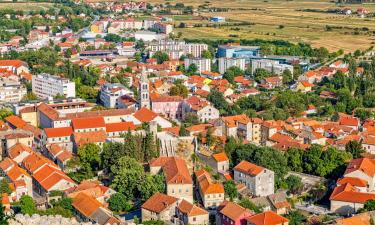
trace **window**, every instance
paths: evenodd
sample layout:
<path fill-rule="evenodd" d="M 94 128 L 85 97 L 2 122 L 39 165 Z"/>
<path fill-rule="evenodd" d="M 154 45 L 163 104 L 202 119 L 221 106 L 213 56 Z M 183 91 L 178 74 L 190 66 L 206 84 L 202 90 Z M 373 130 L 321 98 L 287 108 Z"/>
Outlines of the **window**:
<path fill-rule="evenodd" d="M 196 217 L 193 217 L 193 222 L 195 222 L 196 221 Z"/>

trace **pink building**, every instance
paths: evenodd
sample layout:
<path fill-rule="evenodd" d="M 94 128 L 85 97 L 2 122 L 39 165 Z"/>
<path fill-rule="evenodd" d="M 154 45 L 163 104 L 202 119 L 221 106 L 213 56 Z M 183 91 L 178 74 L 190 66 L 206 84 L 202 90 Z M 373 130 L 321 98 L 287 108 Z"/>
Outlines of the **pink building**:
<path fill-rule="evenodd" d="M 216 224 L 221 225 L 247 225 L 247 221 L 246 218 L 255 214 L 255 213 L 235 203 L 227 201 L 225 201 L 217 208 L 218 212 L 216 220 Z"/>
<path fill-rule="evenodd" d="M 161 96 L 151 100 L 151 102 L 152 110 L 156 113 L 171 119 L 181 119 L 182 117 L 182 106 L 183 98 L 180 96 Z"/>

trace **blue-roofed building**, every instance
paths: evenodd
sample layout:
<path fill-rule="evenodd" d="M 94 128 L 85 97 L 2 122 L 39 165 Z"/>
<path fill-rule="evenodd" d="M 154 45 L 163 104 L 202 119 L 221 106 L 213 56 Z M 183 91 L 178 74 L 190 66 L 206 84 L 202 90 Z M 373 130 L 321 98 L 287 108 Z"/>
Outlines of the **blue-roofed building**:
<path fill-rule="evenodd" d="M 215 17 L 211 17 L 210 20 L 212 22 L 220 23 L 221 22 L 225 22 L 225 17 L 217 16 L 213 16 Z"/>
<path fill-rule="evenodd" d="M 256 57 L 260 56 L 260 47 L 258 46 L 250 46 L 230 45 L 220 45 L 218 48 L 218 53 L 217 51 L 218 58 L 224 57 L 227 58 L 245 58 Z"/>

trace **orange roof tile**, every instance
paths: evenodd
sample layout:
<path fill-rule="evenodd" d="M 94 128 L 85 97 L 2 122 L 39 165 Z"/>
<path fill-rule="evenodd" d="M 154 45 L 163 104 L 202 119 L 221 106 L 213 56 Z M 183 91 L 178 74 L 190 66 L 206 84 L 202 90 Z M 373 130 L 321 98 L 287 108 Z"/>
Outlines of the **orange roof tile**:
<path fill-rule="evenodd" d="M 48 138 L 59 137 L 64 137 L 71 136 L 73 134 L 73 130 L 72 127 L 61 127 L 59 128 L 45 128 L 44 131 L 46 135 Z"/>
<path fill-rule="evenodd" d="M 199 186 L 200 189 L 203 194 L 224 194 L 224 188 L 222 184 L 220 183 L 216 183 L 212 182 L 211 178 L 208 172 L 203 169 L 202 170 L 196 171 L 195 174 L 196 175 Z"/>
<path fill-rule="evenodd" d="M 359 159 L 354 159 L 350 161 L 346 169 L 345 174 L 347 174 L 358 170 L 363 172 L 369 176 L 372 177 L 375 175 L 375 160 L 374 160 L 367 158 L 357 158 Z"/>
<path fill-rule="evenodd" d="M 212 154 L 212 156 L 215 160 L 217 162 L 222 162 L 227 161 L 229 160 L 225 152 L 220 152 L 222 153 Z"/>
<path fill-rule="evenodd" d="M 246 218 L 246 220 L 252 224 L 257 225 L 280 225 L 288 222 L 289 220 L 279 215 L 272 211 L 265 211 L 267 212 L 260 213 Z"/>
<path fill-rule="evenodd" d="M 193 216 L 205 215 L 209 213 L 205 210 L 197 206 L 190 203 L 185 200 L 182 200 L 178 206 L 179 207 L 177 207 L 180 212 L 188 216 L 188 217 Z"/>
<path fill-rule="evenodd" d="M 247 174 L 252 176 L 256 176 L 257 175 L 263 171 L 264 171 L 264 168 L 256 165 L 247 161 L 244 160 L 239 163 L 239 164 L 234 167 L 234 170 L 236 170 Z"/>
<path fill-rule="evenodd" d="M 183 159 L 176 157 L 159 157 L 159 158 L 152 159 L 150 163 L 150 167 L 162 167 L 166 180 L 167 184 L 192 184 L 192 179 L 191 177 L 185 161 Z"/>
<path fill-rule="evenodd" d="M 102 204 L 94 198 L 84 193 L 79 193 L 78 195 L 73 198 L 73 201 L 72 206 L 82 214 L 87 217 L 90 217 L 98 208 L 102 207 Z"/>
<path fill-rule="evenodd" d="M 134 117 L 138 119 L 139 121 L 144 122 L 149 122 L 153 120 L 154 118 L 158 116 L 156 113 L 149 109 L 145 108 L 141 108 L 141 109 L 134 113 Z"/>
<path fill-rule="evenodd" d="M 171 205 L 177 202 L 178 200 L 177 198 L 161 193 L 156 193 L 146 201 L 141 207 L 143 209 L 145 209 L 156 213 L 160 213 L 166 209 Z"/>
<path fill-rule="evenodd" d="M 72 125 L 74 129 L 74 130 L 79 129 L 96 128 L 105 127 L 105 123 L 103 117 L 93 117 L 91 118 L 77 118 L 72 120 Z"/>
<path fill-rule="evenodd" d="M 239 205 L 233 202 L 225 201 L 218 207 L 218 211 L 222 214 L 234 221 L 235 221 L 239 218 L 245 214 L 248 214 L 249 216 L 253 214 L 250 210 L 246 209 Z"/>
<path fill-rule="evenodd" d="M 356 187 L 367 187 L 368 182 L 365 180 L 359 178 L 353 177 L 345 177 L 338 179 L 337 184 L 342 185 L 347 184 L 345 183 L 350 183 L 352 185 Z"/>
<path fill-rule="evenodd" d="M 134 125 L 134 123 L 132 122 L 120 122 L 118 123 L 112 123 L 106 124 L 106 132 L 116 132 L 123 131 L 134 130 L 139 126 Z"/>
<path fill-rule="evenodd" d="M 21 153 L 26 152 L 30 154 L 32 151 L 33 150 L 29 147 L 21 143 L 16 143 L 15 145 L 11 147 L 8 151 L 8 156 L 12 159 L 13 159 L 20 155 Z"/>
<path fill-rule="evenodd" d="M 336 220 L 336 224 L 339 225 L 371 225 L 370 221 L 371 219 L 371 217 L 368 212 L 363 213 L 359 214 L 358 214 L 348 218 L 341 218 Z"/>
<path fill-rule="evenodd" d="M 12 115 L 7 117 L 6 116 L 5 121 L 8 123 L 17 128 L 20 128 L 21 129 L 27 125 L 27 123 L 19 117 L 14 115 Z"/>
<path fill-rule="evenodd" d="M 98 130 L 100 131 L 86 132 L 82 132 L 74 133 L 74 135 L 75 141 L 78 146 L 80 146 L 91 143 L 102 143 L 106 141 L 107 135 L 105 131 L 103 130 Z"/>

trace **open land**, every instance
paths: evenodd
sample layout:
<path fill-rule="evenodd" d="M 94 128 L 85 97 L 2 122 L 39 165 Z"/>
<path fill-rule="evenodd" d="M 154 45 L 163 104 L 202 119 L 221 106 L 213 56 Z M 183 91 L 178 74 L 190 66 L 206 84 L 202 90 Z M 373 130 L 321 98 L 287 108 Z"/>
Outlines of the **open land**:
<path fill-rule="evenodd" d="M 189 38 L 234 39 L 250 39 L 257 38 L 271 40 L 281 39 L 296 42 L 301 42 L 308 43 L 316 47 L 325 47 L 332 51 L 342 49 L 347 52 L 359 49 L 366 49 L 372 45 L 375 45 L 375 18 L 371 17 L 361 18 L 356 15 L 346 15 L 324 12 L 310 12 L 314 10 L 324 11 L 330 9 L 344 8 L 348 7 L 354 11 L 358 8 L 363 7 L 371 12 L 375 12 L 375 4 L 355 4 L 340 5 L 328 0 L 320 0 L 316 1 L 300 0 L 287 1 L 283 0 L 235 0 L 231 1 L 213 0 L 203 2 L 198 0 L 179 1 L 179 0 L 166 1 L 160 0 L 151 0 L 152 3 L 164 3 L 168 2 L 172 4 L 182 2 L 186 5 L 192 5 L 195 7 L 207 3 L 210 7 L 229 8 L 229 12 L 204 12 L 200 11 L 198 17 L 205 18 L 213 16 L 221 16 L 225 17 L 228 23 L 236 23 L 247 22 L 251 25 L 204 27 L 190 27 L 196 24 L 201 24 L 208 23 L 208 21 L 198 20 L 188 16 L 175 16 L 174 22 L 177 26 L 181 23 L 186 23 L 189 28 L 176 28 L 176 32 L 181 32 L 184 37 Z M 331 28 L 328 31 L 327 26 Z"/>
<path fill-rule="evenodd" d="M 6 1 L 1 1 L 0 4 L 0 10 L 5 9 L 22 10 L 26 11 L 41 10 L 47 10 L 52 7 L 53 7 L 53 3 L 41 2 L 43 3 L 29 2 L 9 2 L 11 1 L 4 2 Z"/>

